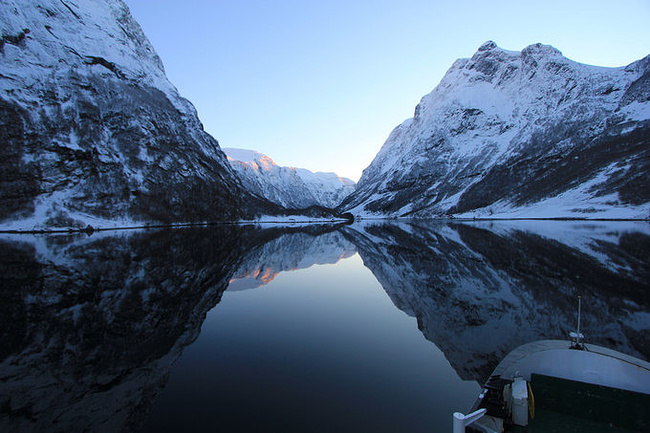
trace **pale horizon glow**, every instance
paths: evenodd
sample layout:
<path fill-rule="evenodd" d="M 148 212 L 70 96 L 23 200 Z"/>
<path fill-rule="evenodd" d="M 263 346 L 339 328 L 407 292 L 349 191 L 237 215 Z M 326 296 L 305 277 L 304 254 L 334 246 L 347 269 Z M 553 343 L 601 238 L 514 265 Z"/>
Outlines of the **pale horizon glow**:
<path fill-rule="evenodd" d="M 161 58 L 171 82 L 195 106 L 207 132 L 214 136 L 222 147 L 242 148 L 262 152 L 280 165 L 338 174 L 356 181 L 380 149 L 391 130 L 412 115 L 419 100 L 433 89 L 456 59 L 471 57 L 482 43 L 492 40 L 505 49 L 518 51 L 537 42 L 555 46 L 568 58 L 582 63 L 610 67 L 624 66 L 650 54 L 650 2 L 645 0 L 524 2 L 516 1 L 455 1 L 413 0 L 408 3 L 384 0 L 322 1 L 287 0 L 275 2 L 256 0 L 242 2 L 197 0 L 182 2 L 167 0 L 125 0 Z"/>

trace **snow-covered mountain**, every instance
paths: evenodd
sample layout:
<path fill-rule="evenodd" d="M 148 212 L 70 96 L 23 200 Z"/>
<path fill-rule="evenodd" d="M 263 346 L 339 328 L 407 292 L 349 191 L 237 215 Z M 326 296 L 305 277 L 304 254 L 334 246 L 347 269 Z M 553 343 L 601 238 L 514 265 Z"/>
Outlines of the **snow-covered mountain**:
<path fill-rule="evenodd" d="M 181 97 L 166 77 L 161 60 L 122 0 L 4 0 L 0 12 L 0 169 L 0 229 L 39 229 L 84 227 L 87 223 L 97 226 L 127 225 L 151 221 L 172 222 L 193 222 L 247 217 L 256 212 L 252 207 L 256 200 L 245 193 L 216 141 L 204 131 L 193 105 Z"/>
<path fill-rule="evenodd" d="M 412 118 L 404 122 L 393 131 L 369 167 L 364 171 L 355 192 L 342 203 L 341 208 L 358 215 L 380 215 L 420 217 L 450 215 L 469 217 L 513 217 L 650 218 L 650 56 L 624 67 L 608 68 L 584 65 L 568 60 L 554 47 L 538 44 L 529 46 L 520 52 L 506 51 L 487 41 L 471 59 L 457 60 L 434 90 L 422 99 Z"/>
<path fill-rule="evenodd" d="M 312 206 L 322 206 L 328 208 L 334 208 L 339 205 L 344 198 L 354 191 L 356 183 L 349 179 L 340 177 L 334 173 L 328 172 L 318 172 L 314 173 L 306 169 L 299 168 L 278 166 L 270 157 L 255 151 L 232 148 L 223 148 L 231 165 L 239 175 L 243 184 L 248 190 L 284 207 L 298 209 L 306 208 Z"/>

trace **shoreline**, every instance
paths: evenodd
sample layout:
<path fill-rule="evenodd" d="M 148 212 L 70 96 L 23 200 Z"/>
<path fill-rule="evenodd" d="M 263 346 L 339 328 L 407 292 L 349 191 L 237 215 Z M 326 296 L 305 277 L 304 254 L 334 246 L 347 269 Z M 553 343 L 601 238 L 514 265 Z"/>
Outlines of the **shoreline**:
<path fill-rule="evenodd" d="M 257 220 L 221 221 L 186 223 L 155 223 L 128 225 L 122 225 L 111 227 L 96 227 L 89 225 L 84 228 L 63 228 L 41 229 L 0 229 L 0 234 L 75 234 L 84 233 L 90 235 L 96 232 L 121 231 L 148 229 L 175 228 L 202 227 L 237 225 L 264 225 L 287 226 L 308 225 L 353 224 L 344 219 L 271 219 L 267 216 Z M 426 221 L 449 222 L 513 221 L 555 221 L 578 222 L 650 222 L 650 218 L 641 219 L 629 218 L 583 218 L 561 217 L 523 217 L 501 218 L 494 217 L 488 218 L 465 218 L 443 217 L 421 218 L 399 217 L 356 217 L 354 221 Z"/>

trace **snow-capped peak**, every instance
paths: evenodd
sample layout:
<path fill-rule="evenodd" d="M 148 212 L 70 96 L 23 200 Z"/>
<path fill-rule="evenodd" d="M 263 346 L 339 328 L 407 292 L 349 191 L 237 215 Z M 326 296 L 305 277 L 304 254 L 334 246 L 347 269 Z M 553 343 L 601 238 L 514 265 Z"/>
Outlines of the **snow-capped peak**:
<path fill-rule="evenodd" d="M 457 60 L 432 92 L 422 98 L 413 117 L 395 129 L 363 175 L 355 192 L 342 204 L 342 208 L 358 213 L 429 216 L 452 214 L 467 216 L 489 216 L 501 210 L 511 213 L 514 208 L 528 207 L 525 216 L 598 217 L 612 216 L 647 217 L 649 197 L 637 191 L 649 190 L 647 173 L 643 167 L 640 140 L 650 120 L 649 84 L 650 64 L 647 58 L 625 67 L 611 68 L 586 65 L 566 59 L 560 51 L 550 45 L 532 44 L 520 52 L 505 50 L 488 40 L 471 58 Z M 616 137 L 632 134 L 631 138 L 617 141 Z M 616 179 L 610 186 L 607 179 Z"/>
<path fill-rule="evenodd" d="M 244 149 L 230 148 L 224 148 L 223 150 L 227 157 L 229 162 L 240 162 L 249 165 L 254 166 L 259 169 L 269 171 L 278 166 L 270 157 L 256 151 Z"/>
<path fill-rule="evenodd" d="M 248 190 L 264 197 L 283 206 L 291 208 L 305 208 L 316 205 L 332 208 L 336 207 L 344 198 L 354 190 L 356 183 L 349 179 L 340 177 L 336 174 L 331 172 L 313 172 L 304 168 L 282 167 L 276 164 L 273 159 L 257 151 L 233 148 L 222 148 L 231 165 L 239 175 L 244 185 Z"/>

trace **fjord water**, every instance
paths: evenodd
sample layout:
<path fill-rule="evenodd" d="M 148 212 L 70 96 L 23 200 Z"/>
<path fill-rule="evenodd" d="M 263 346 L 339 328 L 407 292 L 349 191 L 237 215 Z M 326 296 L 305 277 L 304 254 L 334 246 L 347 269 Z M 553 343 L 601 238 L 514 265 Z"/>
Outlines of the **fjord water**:
<path fill-rule="evenodd" d="M 450 431 L 452 411 L 467 411 L 488 375 L 506 353 L 520 344 L 544 338 L 563 338 L 575 327 L 577 295 L 583 298 L 583 329 L 589 341 L 645 359 L 650 359 L 650 227 L 645 222 L 500 221 L 472 223 L 421 221 L 408 223 L 365 223 L 341 227 L 264 228 L 235 226 L 118 232 L 69 236 L 4 235 L 0 240 L 2 349 L 0 353 L 0 431 Z"/>
<path fill-rule="evenodd" d="M 417 320 L 396 309 L 369 270 L 364 267 L 359 254 L 334 264 L 320 265 L 279 275 L 266 286 L 254 290 L 225 293 L 221 303 L 208 314 L 199 338 L 175 365 L 166 388 L 153 411 L 148 432 L 171 427 L 174 432 L 190 427 L 191 431 L 210 431 L 217 424 L 226 431 L 418 431 L 448 420 L 453 411 L 469 406 L 479 390 L 477 383 L 460 379 L 441 352 L 424 338 L 417 328 Z"/>

